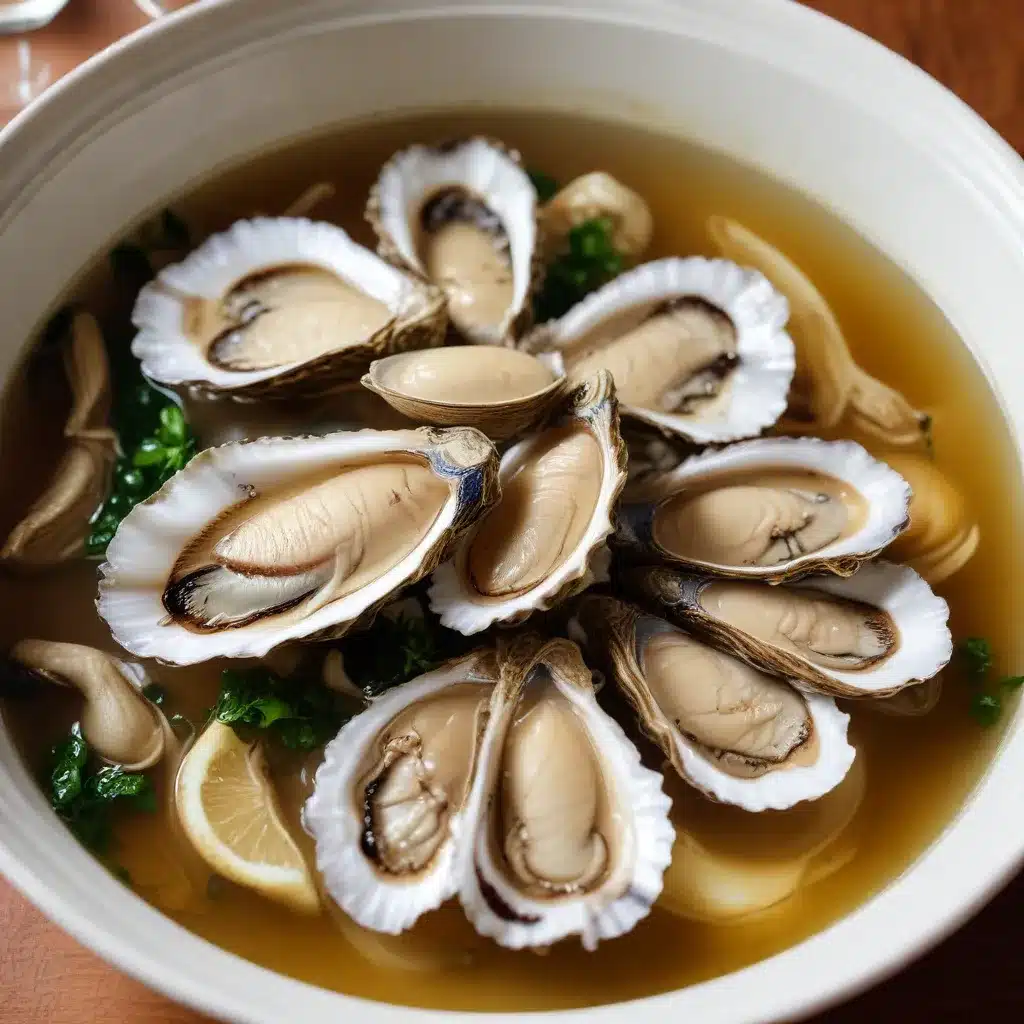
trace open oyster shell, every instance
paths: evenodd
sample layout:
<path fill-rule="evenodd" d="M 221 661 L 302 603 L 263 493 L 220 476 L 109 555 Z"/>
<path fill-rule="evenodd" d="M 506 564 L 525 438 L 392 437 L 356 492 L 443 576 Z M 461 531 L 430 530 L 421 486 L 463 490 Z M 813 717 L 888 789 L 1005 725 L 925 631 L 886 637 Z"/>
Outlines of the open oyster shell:
<path fill-rule="evenodd" d="M 796 583 L 773 586 L 761 582 L 708 578 L 661 567 L 629 568 L 620 575 L 623 588 L 640 605 L 764 671 L 798 681 L 818 691 L 842 697 L 888 697 L 906 687 L 928 680 L 947 664 L 953 652 L 946 605 L 912 569 L 882 561 L 868 562 L 852 578 L 817 577 Z"/>
<path fill-rule="evenodd" d="M 138 332 L 131 349 L 148 377 L 167 386 L 187 386 L 203 392 L 249 397 L 321 393 L 339 385 L 357 381 L 374 359 L 409 349 L 429 347 L 442 342 L 447 324 L 444 296 L 438 289 L 399 271 L 333 225 L 300 218 L 257 218 L 237 222 L 225 232 L 211 236 L 182 262 L 167 267 L 140 292 L 132 316 Z"/>
<path fill-rule="evenodd" d="M 187 665 L 215 657 L 262 656 L 283 641 L 340 636 L 360 619 L 368 619 L 398 590 L 430 573 L 468 526 L 492 505 L 498 495 L 496 451 L 483 435 L 471 428 L 340 433 L 314 438 L 266 439 L 205 450 L 147 501 L 135 507 L 118 528 L 102 568 L 98 609 L 120 644 L 136 654 Z"/>
<path fill-rule="evenodd" d="M 540 326 L 525 339 L 522 347 L 531 352 L 559 351 L 573 379 L 603 368 L 613 373 L 624 414 L 698 444 L 721 443 L 754 436 L 775 423 L 784 410 L 795 363 L 793 344 L 784 329 L 788 314 L 787 301 L 757 272 L 745 270 L 725 260 L 667 258 L 640 265 L 587 296 L 563 317 Z"/>
<path fill-rule="evenodd" d="M 770 676 L 729 655 L 708 646 L 669 623 L 609 597 L 589 595 L 582 599 L 569 628 L 589 654 L 616 682 L 636 711 L 641 728 L 660 746 L 681 777 L 714 799 L 753 811 L 786 809 L 803 800 L 816 800 L 840 784 L 853 762 L 856 752 L 846 739 L 849 716 L 840 711 L 831 697 L 801 691 L 783 679 Z"/>
<path fill-rule="evenodd" d="M 447 294 L 450 319 L 459 333 L 472 343 L 509 344 L 530 324 L 530 299 L 541 264 L 537 227 L 536 191 L 520 165 L 518 155 L 492 140 L 477 137 L 433 147 L 418 144 L 396 153 L 382 169 L 370 195 L 366 215 L 380 239 L 379 250 L 385 258 L 439 285 Z"/>
<path fill-rule="evenodd" d="M 568 397 L 566 411 L 542 430 L 507 450 L 500 463 L 501 501 L 459 544 L 452 559 L 437 568 L 429 593 L 430 608 L 440 616 L 442 624 L 468 635 L 479 632 L 495 623 L 512 624 L 523 621 L 536 611 L 549 609 L 606 575 L 610 558 L 605 541 L 613 530 L 612 511 L 626 479 L 626 454 L 619 433 L 615 391 L 610 374 L 602 372 L 575 387 Z"/>
<path fill-rule="evenodd" d="M 487 347 L 447 346 L 440 348 L 397 354 L 374 362 L 362 380 L 363 386 L 379 395 L 397 411 L 414 420 L 440 426 L 471 425 L 481 430 L 494 440 L 505 440 L 523 432 L 541 420 L 563 396 L 566 377 L 558 356 L 531 356 L 515 349 L 496 346 Z"/>
<path fill-rule="evenodd" d="M 616 541 L 625 551 L 707 574 L 780 582 L 823 571 L 846 577 L 892 542 L 909 524 L 910 487 L 895 471 L 852 442 L 827 442 L 812 438 L 765 438 L 694 456 L 666 474 L 652 473 L 626 487 L 619 512 Z"/>
<path fill-rule="evenodd" d="M 302 819 L 316 843 L 317 862 L 329 894 L 361 925 L 397 934 L 456 893 L 476 929 L 508 947 L 544 946 L 576 933 L 587 947 L 630 930 L 648 911 L 659 894 L 674 835 L 659 775 L 640 766 L 640 755 L 595 701 L 590 675 L 574 643 L 528 635 L 476 652 L 396 688 L 350 722 L 328 746 Z"/>

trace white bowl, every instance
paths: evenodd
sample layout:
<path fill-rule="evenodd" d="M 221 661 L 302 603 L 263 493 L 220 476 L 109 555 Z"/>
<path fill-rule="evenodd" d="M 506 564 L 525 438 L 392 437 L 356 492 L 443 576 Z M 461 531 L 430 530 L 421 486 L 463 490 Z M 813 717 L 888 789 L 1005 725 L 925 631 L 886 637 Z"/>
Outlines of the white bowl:
<path fill-rule="evenodd" d="M 0 135 L 0 304 L 4 317 L 0 381 L 10 372 L 19 348 L 65 284 L 129 222 L 220 165 L 313 128 L 369 114 L 472 102 L 579 110 L 668 129 L 752 162 L 821 200 L 904 267 L 936 300 L 988 372 L 1016 438 L 1024 427 L 1024 174 L 1020 160 L 982 121 L 927 76 L 864 37 L 786 0 L 576 0 L 491 4 L 459 0 L 211 0 L 123 41 L 66 78 Z M 1024 728 L 1017 714 L 988 773 L 944 835 L 897 882 L 839 923 L 795 948 L 730 976 L 644 1001 L 585 1010 L 588 1021 L 677 1020 L 737 1024 L 805 1014 L 893 971 L 957 925 L 1005 880 L 1024 854 Z M 55 921 L 117 966 L 177 999 L 225 1019 L 255 1022 L 332 1022 L 353 1015 L 364 1024 L 451 1020 L 453 1016 L 366 1003 L 293 981 L 223 952 L 172 923 L 123 887 L 85 853 L 53 815 L 4 734 L 0 734 L 0 869 Z M 546 1022 L 579 1020 L 577 1013 L 550 1013 Z"/>

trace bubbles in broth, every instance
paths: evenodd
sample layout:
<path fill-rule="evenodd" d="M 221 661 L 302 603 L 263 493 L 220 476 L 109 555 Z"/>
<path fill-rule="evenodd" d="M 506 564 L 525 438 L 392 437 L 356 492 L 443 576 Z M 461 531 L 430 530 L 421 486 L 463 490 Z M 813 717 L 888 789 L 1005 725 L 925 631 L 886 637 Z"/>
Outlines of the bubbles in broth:
<path fill-rule="evenodd" d="M 304 981 L 369 999 L 456 1010 L 540 1010 L 595 1005 L 673 990 L 747 966 L 816 933 L 885 887 L 936 838 L 983 770 L 1013 696 L 1000 681 L 1015 665 L 1017 467 L 994 398 L 949 324 L 905 276 L 825 210 L 754 171 L 687 143 L 638 129 L 544 112 L 446 112 L 337 129 L 222 170 L 119 238 L 69 289 L 6 389 L 2 411 L 0 565 L 3 719 L 60 816 L 87 847 L 157 909 L 223 948 Z"/>

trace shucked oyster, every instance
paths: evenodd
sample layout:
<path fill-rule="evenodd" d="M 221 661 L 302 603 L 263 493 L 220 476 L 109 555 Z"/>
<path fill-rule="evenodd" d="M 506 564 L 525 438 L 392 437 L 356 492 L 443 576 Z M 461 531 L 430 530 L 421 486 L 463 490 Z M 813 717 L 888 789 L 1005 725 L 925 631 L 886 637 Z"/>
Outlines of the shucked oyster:
<path fill-rule="evenodd" d="M 456 329 L 470 342 L 507 345 L 522 333 L 531 315 L 530 302 L 538 256 L 535 189 L 518 162 L 518 155 L 485 138 L 472 138 L 435 147 L 416 145 L 399 152 L 383 167 L 369 199 L 366 215 L 380 239 L 379 250 L 386 258 L 438 284 L 447 295 L 449 314 Z"/>
<path fill-rule="evenodd" d="M 781 581 L 823 571 L 848 576 L 907 528 L 910 488 L 898 474 L 853 442 L 827 442 L 816 439 L 767 438 L 750 441 L 693 457 L 667 473 L 651 473 L 627 487 L 619 514 L 616 540 L 625 550 L 708 574 Z"/>
<path fill-rule="evenodd" d="M 98 609 L 120 644 L 135 653 L 187 665 L 219 656 L 260 656 L 286 640 L 341 635 L 363 616 L 371 616 L 396 591 L 429 573 L 471 523 L 491 506 L 497 495 L 497 454 L 483 435 L 471 428 L 339 433 L 317 438 L 272 439 L 230 444 L 203 452 L 150 499 L 127 515 L 110 545 L 102 572 Z"/>
<path fill-rule="evenodd" d="M 379 395 L 397 411 L 417 421 L 442 426 L 469 425 L 481 430 L 494 440 L 505 440 L 533 426 L 559 401 L 564 391 L 565 375 L 558 357 L 534 357 L 514 349 L 496 346 L 487 347 L 447 346 L 441 348 L 402 353 L 374 362 L 362 380 L 363 386 Z"/>
<path fill-rule="evenodd" d="M 846 739 L 849 716 L 839 711 L 831 697 L 803 692 L 781 678 L 771 676 L 709 646 L 667 622 L 606 596 L 584 596 L 570 626 L 588 653 L 612 677 L 636 710 L 641 727 L 662 749 L 683 778 L 713 798 L 754 811 L 788 808 L 801 801 L 817 799 L 838 785 L 851 766 L 856 752 Z"/>
<path fill-rule="evenodd" d="M 544 946 L 576 933 L 587 947 L 630 930 L 647 913 L 659 893 L 673 835 L 659 775 L 641 767 L 638 753 L 594 699 L 590 673 L 572 642 L 525 636 L 495 649 L 485 648 L 393 690 L 348 724 L 328 746 L 302 820 L 316 842 L 318 864 L 328 892 L 359 923 L 379 931 L 397 933 L 457 892 L 475 928 L 507 947 Z"/>
<path fill-rule="evenodd" d="M 430 605 L 445 625 L 469 635 L 496 623 L 510 624 L 523 621 L 536 610 L 547 610 L 606 574 L 609 557 L 605 541 L 612 531 L 612 510 L 625 481 L 625 450 L 619 436 L 617 406 L 611 376 L 605 371 L 577 386 L 569 396 L 565 413 L 539 432 L 509 449 L 501 460 L 500 477 L 502 492 L 500 503 L 460 542 L 451 561 L 437 568 L 429 593 Z"/>
<path fill-rule="evenodd" d="M 405 274 L 351 240 L 345 232 L 334 225 L 297 218 L 260 218 L 236 222 L 228 231 L 212 236 L 182 262 L 167 267 L 140 292 L 132 317 L 139 331 L 131 347 L 147 376 L 163 384 L 241 396 L 319 393 L 345 382 L 356 382 L 374 359 L 408 349 L 429 347 L 441 343 L 446 327 L 444 299 L 438 290 Z"/>
<path fill-rule="evenodd" d="M 755 435 L 773 424 L 783 412 L 794 367 L 794 347 L 784 329 L 788 313 L 786 301 L 763 276 L 725 261 L 695 257 L 662 259 L 639 266 L 592 293 L 560 319 L 538 327 L 522 344 L 528 352 L 559 351 L 572 378 L 578 379 L 604 368 L 613 374 L 623 413 L 699 444 L 726 442 Z"/>
<path fill-rule="evenodd" d="M 845 697 L 887 697 L 910 685 L 930 679 L 948 662 L 952 652 L 947 606 L 912 569 L 885 562 L 867 562 L 852 578 L 818 577 L 798 583 L 773 586 L 754 581 L 716 580 L 659 567 L 630 569 L 620 574 L 623 587 L 639 604 L 765 671 L 802 682 L 819 691 Z"/>

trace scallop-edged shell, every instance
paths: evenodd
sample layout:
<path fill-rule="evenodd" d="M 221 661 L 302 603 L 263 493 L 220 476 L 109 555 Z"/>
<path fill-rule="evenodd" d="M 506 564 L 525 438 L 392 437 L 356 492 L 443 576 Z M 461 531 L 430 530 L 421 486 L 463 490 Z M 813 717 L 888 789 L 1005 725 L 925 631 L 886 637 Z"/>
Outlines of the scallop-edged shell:
<path fill-rule="evenodd" d="M 452 324 L 469 342 L 491 344 L 511 344 L 528 326 L 532 315 L 530 302 L 540 265 L 535 188 L 519 163 L 518 154 L 490 139 L 475 137 L 438 146 L 414 145 L 395 154 L 384 166 L 372 190 L 365 214 L 379 237 L 379 251 L 387 259 L 439 285 L 446 291 Z"/>
<path fill-rule="evenodd" d="M 899 474 L 854 442 L 798 438 L 764 438 L 694 456 L 669 472 L 649 474 L 626 487 L 619 511 L 615 544 L 636 557 L 649 557 L 702 574 L 780 582 L 819 572 L 848 577 L 900 535 L 909 524 L 910 487 Z"/>
<path fill-rule="evenodd" d="M 306 218 L 257 218 L 239 221 L 223 233 L 213 235 L 182 262 L 168 266 L 140 292 L 132 316 L 138 332 L 131 346 L 146 376 L 162 384 L 239 397 L 316 394 L 359 379 L 374 359 L 402 351 L 440 345 L 447 327 L 446 303 L 440 290 L 398 270 L 371 251 L 355 243 L 340 227 Z"/>
<path fill-rule="evenodd" d="M 374 392 L 400 413 L 416 421 L 441 426 L 469 425 L 481 430 L 494 440 L 505 440 L 522 433 L 540 421 L 564 395 L 566 377 L 558 355 L 533 356 L 512 348 L 501 347 L 446 346 L 439 348 L 397 354 L 374 362 L 362 380 L 363 386 Z"/>
<path fill-rule="evenodd" d="M 399 590 L 430 573 L 468 526 L 491 506 L 498 495 L 496 451 L 484 435 L 471 428 L 344 432 L 323 436 L 234 443 L 202 452 L 146 502 L 135 507 L 123 521 L 107 551 L 108 560 L 102 567 L 98 608 L 119 643 L 134 654 L 188 665 L 215 657 L 259 657 L 286 640 L 338 637 L 360 620 L 367 620 Z"/>
<path fill-rule="evenodd" d="M 459 899 L 477 930 L 509 948 L 543 947 L 575 934 L 592 951 L 600 941 L 625 934 L 647 915 L 661 892 L 663 874 L 669 863 L 674 832 L 667 815 L 671 802 L 662 789 L 662 777 L 641 765 L 639 752 L 596 701 L 591 674 L 575 644 L 563 638 L 543 642 L 534 655 L 513 718 L 504 719 L 502 739 L 486 762 L 486 801 L 475 835 L 471 870 L 465 873 Z"/>
<path fill-rule="evenodd" d="M 642 730 L 659 745 L 681 777 L 713 799 L 755 812 L 786 809 L 802 801 L 816 800 L 841 784 L 857 753 L 847 740 L 849 716 L 838 709 L 832 697 L 802 691 L 783 679 L 770 677 L 733 657 L 708 646 L 669 623 L 610 597 L 589 595 L 583 598 L 570 624 L 570 632 L 579 639 L 590 658 L 604 668 L 633 706 Z"/>
<path fill-rule="evenodd" d="M 868 562 L 849 578 L 821 576 L 790 584 L 771 585 L 758 581 L 712 579 L 662 567 L 629 568 L 619 575 L 624 590 L 643 607 L 766 672 L 801 682 L 813 689 L 840 697 L 885 697 L 935 676 L 953 655 L 947 605 L 912 569 L 882 561 Z"/>
<path fill-rule="evenodd" d="M 565 411 L 542 430 L 507 450 L 500 463 L 501 501 L 459 544 L 452 559 L 437 568 L 429 593 L 430 608 L 440 616 L 442 624 L 468 635 L 479 632 L 496 623 L 509 625 L 525 621 L 533 612 L 549 609 L 607 575 L 610 558 L 606 542 L 613 529 L 612 512 L 626 479 L 626 452 L 619 434 L 615 389 L 610 374 L 602 372 L 577 385 L 568 396 Z"/>
<path fill-rule="evenodd" d="M 396 934 L 412 926 L 420 916 L 456 894 L 468 867 L 472 838 L 484 799 L 480 764 L 500 737 L 498 728 L 515 695 L 515 679 L 504 679 L 496 651 L 485 647 L 389 691 L 343 727 L 325 749 L 324 760 L 316 774 L 314 791 L 303 809 L 303 826 L 316 843 L 316 862 L 327 892 L 355 922 L 377 931 Z M 441 768 L 430 761 L 443 753 L 450 760 Z"/>
<path fill-rule="evenodd" d="M 784 411 L 795 364 L 794 345 L 784 330 L 788 315 L 788 303 L 762 275 L 726 261 L 691 257 L 662 259 L 640 265 L 587 296 L 560 319 L 538 327 L 522 344 L 530 352 L 554 350 L 562 354 L 571 377 L 609 368 L 615 378 L 623 413 L 697 444 L 723 443 L 754 436 L 775 423 Z"/>

